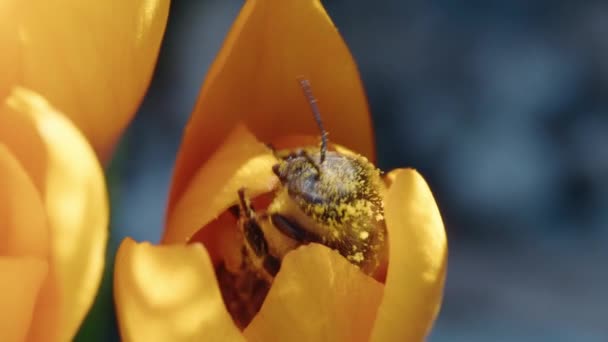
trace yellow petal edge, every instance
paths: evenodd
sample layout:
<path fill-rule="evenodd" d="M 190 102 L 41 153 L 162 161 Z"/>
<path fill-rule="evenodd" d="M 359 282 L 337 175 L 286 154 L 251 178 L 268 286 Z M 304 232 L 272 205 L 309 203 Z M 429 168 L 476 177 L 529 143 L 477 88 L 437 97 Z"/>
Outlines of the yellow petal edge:
<path fill-rule="evenodd" d="M 385 203 L 385 213 L 389 239 L 389 261 L 383 299 L 379 309 L 372 335 L 371 341 L 403 341 L 414 342 L 423 341 L 429 332 L 440 309 L 447 266 L 447 239 L 440 214 L 430 189 L 420 174 L 410 169 L 400 169 L 389 172 L 388 178 L 392 180 Z"/>
<path fill-rule="evenodd" d="M 67 119 L 38 94 L 24 88 L 15 88 L 4 105 L 0 125 L 9 124 L 1 129 L 0 139 L 19 161 L 40 192 L 47 216 L 50 242 L 49 263 L 49 280 L 42 291 L 29 336 L 31 340 L 50 341 L 67 341 L 73 337 L 92 303 L 100 283 L 104 262 L 105 247 L 107 242 L 109 213 L 104 175 L 94 152 L 81 132 Z M 22 135 L 6 133 L 10 130 L 17 132 L 29 132 L 26 140 Z M 15 127 L 22 124 L 28 127 Z"/>
<path fill-rule="evenodd" d="M 278 181 L 272 170 L 272 166 L 276 163 L 276 159 L 268 148 L 256 139 L 243 124 L 237 124 L 221 146 L 201 168 L 196 172 L 189 185 L 173 209 L 168 215 L 167 224 L 164 234 L 163 243 L 186 242 L 196 231 L 204 226 L 237 201 L 237 190 L 246 185 L 248 196 L 253 197 L 261 193 L 270 191 Z"/>
<path fill-rule="evenodd" d="M 249 341 L 363 341 L 368 341 L 383 291 L 382 284 L 367 276 L 335 251 L 319 244 L 312 244 L 297 249 L 287 254 L 283 260 L 281 268 L 260 311 L 246 329 L 244 333 Z"/>
<path fill-rule="evenodd" d="M 43 260 L 47 260 L 49 249 L 49 234 L 46 219 L 46 212 L 40 194 L 22 166 L 0 138 L 0 256 L 22 256 L 37 257 Z"/>
<path fill-rule="evenodd" d="M 121 243 L 116 258 L 114 288 L 116 306 L 122 341 L 172 342 L 191 341 L 244 341 L 241 333 L 233 322 L 224 305 L 209 256 L 201 244 L 180 245 L 182 244 L 154 246 L 148 243 L 138 243 L 128 238 Z"/>

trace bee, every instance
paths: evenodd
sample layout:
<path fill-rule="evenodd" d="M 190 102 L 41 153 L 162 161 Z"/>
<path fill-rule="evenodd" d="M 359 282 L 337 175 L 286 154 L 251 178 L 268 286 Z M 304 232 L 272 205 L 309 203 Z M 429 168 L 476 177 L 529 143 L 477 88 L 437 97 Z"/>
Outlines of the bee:
<path fill-rule="evenodd" d="M 280 151 L 273 150 L 279 162 L 271 169 L 281 182 L 270 204 L 265 211 L 256 211 L 247 197 L 245 187 L 238 191 L 238 204 L 230 209 L 237 218 L 239 227 L 243 237 L 242 262 L 238 270 L 228 270 L 228 274 L 224 274 L 225 282 L 231 282 L 232 295 L 227 304 L 238 325 L 245 327 L 259 309 L 274 277 L 280 269 L 281 261 L 285 254 L 303 244 L 319 243 L 337 251 L 366 274 L 373 275 L 386 255 L 386 231 L 382 195 L 383 183 L 380 171 L 363 156 L 328 150 L 328 140 L 317 103 L 308 80 L 299 78 L 300 85 L 308 101 L 321 135 L 321 146 L 310 146 L 294 150 Z"/>

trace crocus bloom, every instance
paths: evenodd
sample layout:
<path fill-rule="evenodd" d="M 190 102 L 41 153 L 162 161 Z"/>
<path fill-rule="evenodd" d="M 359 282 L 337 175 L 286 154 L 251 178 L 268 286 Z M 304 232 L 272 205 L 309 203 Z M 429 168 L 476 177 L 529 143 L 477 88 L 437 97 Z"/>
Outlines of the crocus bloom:
<path fill-rule="evenodd" d="M 156 1 L 106 1 L 91 3 L 74 0 L 38 1 L 8 0 L 0 3 L 0 169 L 0 341 L 68 341 L 72 339 L 94 300 L 102 274 L 108 231 L 108 202 L 103 173 L 95 149 L 105 156 L 120 132 L 134 113 L 150 77 L 167 16 L 168 3 Z"/>
<path fill-rule="evenodd" d="M 405 169 L 392 171 L 386 175 L 387 189 L 384 201 L 389 244 L 389 259 L 386 280 L 382 283 L 365 275 L 334 251 L 316 244 L 301 247 L 287 254 L 260 311 L 242 332 L 234 324 L 223 302 L 213 268 L 224 257 L 240 246 L 234 237 L 235 223 L 224 211 L 237 201 L 236 191 L 243 186 L 251 197 L 272 191 L 278 182 L 271 169 L 276 160 L 264 142 L 282 148 L 316 144 L 319 133 L 296 78 L 303 76 L 310 80 L 331 140 L 373 160 L 373 140 L 367 106 L 355 64 L 348 50 L 318 0 L 249 0 L 245 4 L 210 71 L 193 114 L 185 132 L 176 165 L 168 208 L 165 232 L 160 246 L 125 239 L 118 251 L 115 268 L 115 296 L 121 334 L 124 341 L 188 341 L 197 340 L 220 341 L 310 341 L 421 341 L 426 336 L 439 310 L 446 270 L 447 244 L 441 217 L 427 184 L 416 171 Z"/>
<path fill-rule="evenodd" d="M 168 14 L 169 0 L 109 0 L 90 2 L 75 0 L 24 1 L 18 0 L 6 0 L 0 3 L 0 82 L 0 98 L 4 98 L 14 84 L 31 89 L 42 95 L 71 120 L 85 135 L 102 160 L 107 160 L 118 137 L 133 116 L 148 86 L 157 57 Z"/>

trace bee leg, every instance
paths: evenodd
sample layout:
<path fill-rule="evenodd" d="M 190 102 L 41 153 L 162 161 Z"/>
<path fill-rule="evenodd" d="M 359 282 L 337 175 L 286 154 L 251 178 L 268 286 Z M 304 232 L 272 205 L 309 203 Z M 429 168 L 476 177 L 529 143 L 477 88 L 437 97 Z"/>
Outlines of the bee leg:
<path fill-rule="evenodd" d="M 270 218 L 274 226 L 277 227 L 280 232 L 294 240 L 295 240 L 301 243 L 321 242 L 320 237 L 315 234 L 311 233 L 303 228 L 302 226 L 280 214 L 272 214 Z"/>
<path fill-rule="evenodd" d="M 270 143 L 264 143 L 264 144 L 272 153 L 275 158 L 279 160 L 284 160 L 290 157 L 292 157 L 296 155 L 291 151 L 282 150 L 278 150 L 275 146 Z"/>
<path fill-rule="evenodd" d="M 237 204 L 235 204 L 227 209 L 230 214 L 237 220 L 240 218 L 240 206 Z"/>
<path fill-rule="evenodd" d="M 274 278 L 280 267 L 280 261 L 269 253 L 268 243 L 265 237 L 264 233 L 259 224 L 257 216 L 253 208 L 247 199 L 244 192 L 245 191 L 242 187 L 238 192 L 240 204 L 239 211 L 242 222 L 241 226 L 246 243 L 257 258 L 261 259 L 262 265 L 267 273 Z"/>
<path fill-rule="evenodd" d="M 280 269 L 281 263 L 279 259 L 269 254 L 268 253 L 264 259 L 263 266 L 265 270 L 269 274 L 273 277 L 277 274 Z"/>
<path fill-rule="evenodd" d="M 273 278 L 278 272 L 280 268 L 280 261 L 269 253 L 267 240 L 266 240 L 263 232 L 258 223 L 255 219 L 247 219 L 243 224 L 243 232 L 248 245 L 257 258 L 261 259 L 262 266 L 267 273 Z"/>
<path fill-rule="evenodd" d="M 254 209 L 249 201 L 245 195 L 245 188 L 240 188 L 238 191 L 239 202 L 238 209 L 239 218 L 250 219 L 255 219 L 255 213 Z M 234 210 L 232 206 L 230 210 Z"/>

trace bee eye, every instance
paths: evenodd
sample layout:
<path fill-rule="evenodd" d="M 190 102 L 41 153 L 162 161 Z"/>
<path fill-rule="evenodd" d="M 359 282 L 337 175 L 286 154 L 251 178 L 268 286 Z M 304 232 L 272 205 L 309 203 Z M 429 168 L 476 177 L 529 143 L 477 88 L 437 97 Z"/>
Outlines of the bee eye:
<path fill-rule="evenodd" d="M 280 214 L 271 214 L 271 220 L 274 226 L 278 228 L 280 232 L 294 240 L 304 243 L 315 242 L 320 242 L 320 238 L 316 235 L 304 229 L 302 226 Z"/>

